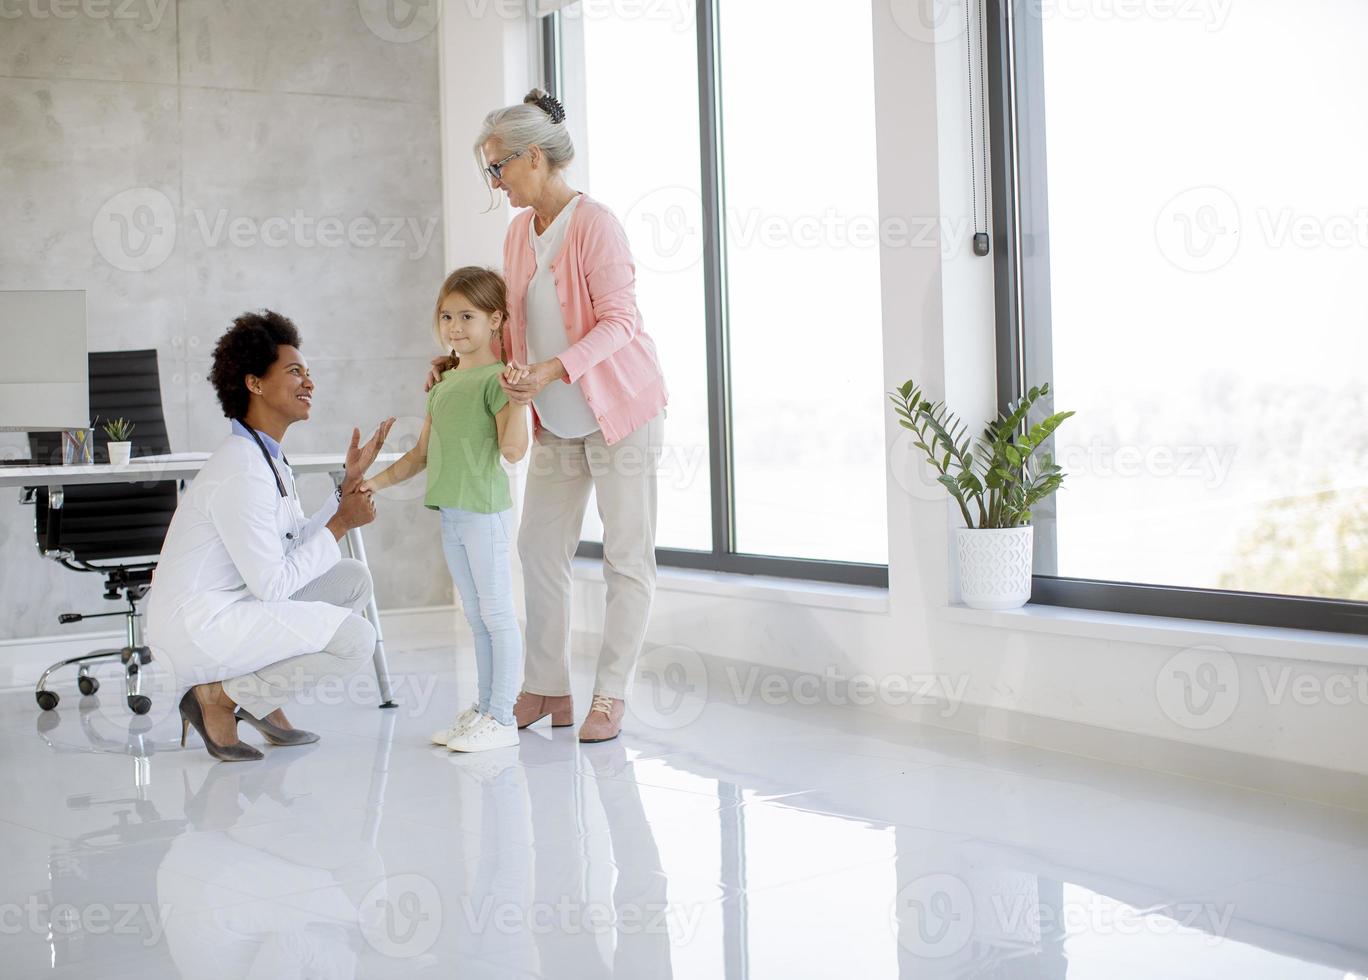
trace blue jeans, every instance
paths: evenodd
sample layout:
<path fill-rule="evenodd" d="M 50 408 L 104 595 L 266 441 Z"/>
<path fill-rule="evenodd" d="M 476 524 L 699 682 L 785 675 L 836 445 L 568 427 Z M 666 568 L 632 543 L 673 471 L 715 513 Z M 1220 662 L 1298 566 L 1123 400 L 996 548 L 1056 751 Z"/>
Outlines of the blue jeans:
<path fill-rule="evenodd" d="M 522 683 L 523 645 L 514 607 L 510 561 L 512 509 L 496 513 L 480 513 L 451 508 L 440 508 L 442 543 L 449 570 L 473 633 L 478 681 L 478 710 L 491 715 L 501 724 L 514 723 L 513 706 Z"/>

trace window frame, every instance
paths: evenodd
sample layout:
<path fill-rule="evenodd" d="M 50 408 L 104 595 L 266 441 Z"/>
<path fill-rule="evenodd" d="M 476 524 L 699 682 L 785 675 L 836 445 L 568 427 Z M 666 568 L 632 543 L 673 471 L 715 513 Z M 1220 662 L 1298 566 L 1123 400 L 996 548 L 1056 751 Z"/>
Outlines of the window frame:
<path fill-rule="evenodd" d="M 710 551 L 656 548 L 657 563 L 665 566 L 863 586 L 888 588 L 888 565 L 785 557 L 742 552 L 736 548 L 736 511 L 733 454 L 725 242 L 721 217 L 724 213 L 721 84 L 716 0 L 696 0 L 696 11 L 701 183 L 703 207 L 703 245 L 705 317 L 712 541 Z M 560 10 L 542 17 L 540 62 L 543 88 L 559 98 L 564 64 L 561 43 Z M 602 559 L 602 543 L 581 540 L 575 556 Z"/>
<path fill-rule="evenodd" d="M 1048 212 L 1043 81 L 1043 36 L 1040 17 L 1018 16 L 1019 0 L 987 0 L 986 24 L 993 225 L 998 404 L 1002 411 L 1027 389 L 1027 379 L 1039 384 L 1025 358 L 1027 330 L 1042 331 L 1047 340 L 1034 346 L 1047 349 L 1051 321 Z M 1036 604 L 1207 621 L 1368 635 L 1368 603 L 1337 599 L 1100 580 L 1035 574 L 1030 602 Z M 1054 542 L 1051 524 L 1043 536 L 1037 526 L 1037 545 Z M 1054 517 L 1053 500 L 1048 507 L 1036 507 L 1037 512 Z"/>

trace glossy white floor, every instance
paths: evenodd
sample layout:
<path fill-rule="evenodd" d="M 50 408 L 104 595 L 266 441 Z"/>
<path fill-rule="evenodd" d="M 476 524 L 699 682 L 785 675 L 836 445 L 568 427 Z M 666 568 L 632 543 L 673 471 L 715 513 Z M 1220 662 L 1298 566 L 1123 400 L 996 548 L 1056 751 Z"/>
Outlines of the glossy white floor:
<path fill-rule="evenodd" d="M 57 712 L 41 716 L 25 691 L 0 695 L 0 976 L 23 977 L 360 977 L 769 978 L 1002 977 L 1023 978 L 1343 978 L 1368 972 L 1368 815 L 906 725 L 842 708 L 698 703 L 664 727 L 633 718 L 618 741 L 580 747 L 573 728 L 527 730 L 518 748 L 462 757 L 426 742 L 471 697 L 472 679 L 448 650 L 398 652 L 400 708 L 377 711 L 369 674 L 290 711 L 297 724 L 324 734 L 314 747 L 267 749 L 262 763 L 214 764 L 195 735 L 182 751 L 173 698 L 159 695 L 151 716 L 134 720 L 108 682 L 103 699 L 67 695 Z"/>

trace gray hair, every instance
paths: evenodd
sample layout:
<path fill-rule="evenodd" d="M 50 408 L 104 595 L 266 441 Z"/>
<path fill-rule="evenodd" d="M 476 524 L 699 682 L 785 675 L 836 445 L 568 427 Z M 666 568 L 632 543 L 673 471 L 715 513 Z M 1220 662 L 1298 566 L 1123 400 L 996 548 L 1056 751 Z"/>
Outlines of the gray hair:
<path fill-rule="evenodd" d="M 485 118 L 474 146 L 475 159 L 483 175 L 485 164 L 482 149 L 484 144 L 491 139 L 497 140 L 505 149 L 506 153 L 524 152 L 532 145 L 539 146 L 554 172 L 562 170 L 574 159 L 574 148 L 561 108 L 558 122 L 545 106 L 554 101 L 547 93 L 535 87 L 526 96 L 522 104 L 509 106 L 491 111 Z"/>

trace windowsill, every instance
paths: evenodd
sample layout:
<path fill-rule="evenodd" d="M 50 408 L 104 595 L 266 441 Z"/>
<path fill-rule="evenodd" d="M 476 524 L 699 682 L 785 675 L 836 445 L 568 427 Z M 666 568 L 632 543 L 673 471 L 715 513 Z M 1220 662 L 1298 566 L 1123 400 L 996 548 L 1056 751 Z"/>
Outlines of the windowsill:
<path fill-rule="evenodd" d="M 1211 645 L 1235 654 L 1353 666 L 1368 666 L 1368 637 L 1320 631 L 1256 626 L 1032 604 L 1015 610 L 997 611 L 976 610 L 958 604 L 941 607 L 942 619 L 964 625 L 1114 641 L 1181 647 Z M 657 577 L 657 591 L 703 595 L 886 615 L 890 609 L 888 589 L 766 576 L 707 571 L 660 566 Z M 602 563 L 598 559 L 574 558 L 573 577 L 581 581 L 603 583 Z"/>
<path fill-rule="evenodd" d="M 959 604 L 942 607 L 943 619 L 965 625 L 1179 647 L 1211 645 L 1235 654 L 1356 666 L 1368 665 L 1368 637 L 1311 630 L 1258 626 L 1029 604 L 1019 609 L 1003 611 L 974 610 Z"/>
<path fill-rule="evenodd" d="M 819 582 L 769 576 L 752 575 L 658 566 L 657 591 L 697 594 L 866 613 L 887 614 L 889 610 L 889 590 L 876 587 Z M 602 563 L 598 559 L 576 558 L 573 562 L 573 575 L 576 580 L 603 582 Z"/>

